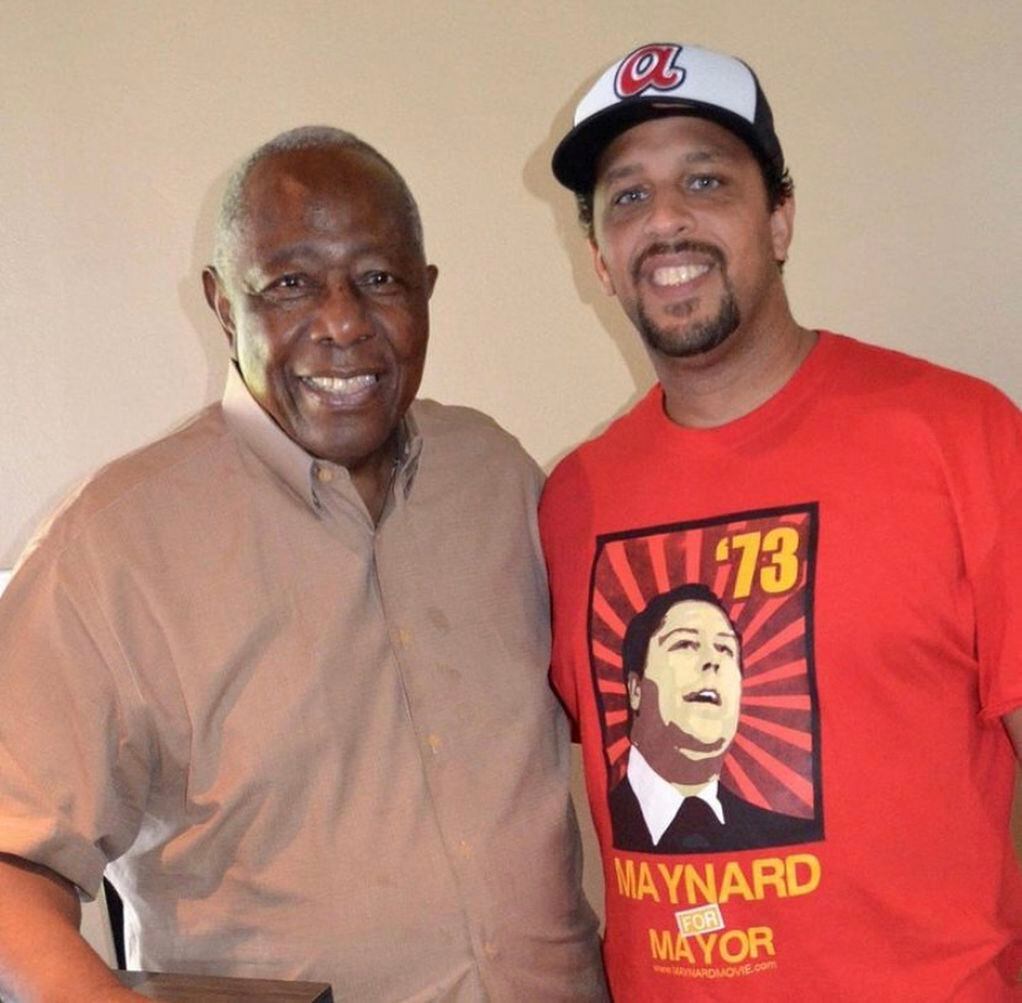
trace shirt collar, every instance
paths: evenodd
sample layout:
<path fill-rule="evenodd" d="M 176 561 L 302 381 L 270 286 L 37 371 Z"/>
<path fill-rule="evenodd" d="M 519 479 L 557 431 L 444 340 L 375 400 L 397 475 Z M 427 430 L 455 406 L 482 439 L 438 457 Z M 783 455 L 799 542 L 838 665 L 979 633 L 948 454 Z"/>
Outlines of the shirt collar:
<path fill-rule="evenodd" d="M 629 751 L 627 775 L 654 845 L 659 841 L 677 814 L 685 798 L 673 786 L 654 771 L 634 744 Z M 724 824 L 724 812 L 718 796 L 719 779 L 714 778 L 698 791 L 688 796 L 697 797 L 708 805 L 720 822 Z"/>
<path fill-rule="evenodd" d="M 320 469 L 328 469 L 347 478 L 347 471 L 341 466 L 315 458 L 285 434 L 277 424 L 252 396 L 233 362 L 229 367 L 222 403 L 223 413 L 229 427 L 268 468 L 314 511 L 319 512 L 321 507 L 317 492 Z M 417 423 L 410 408 L 403 419 L 401 433 L 396 484 L 407 498 L 417 468 L 422 442 Z"/>

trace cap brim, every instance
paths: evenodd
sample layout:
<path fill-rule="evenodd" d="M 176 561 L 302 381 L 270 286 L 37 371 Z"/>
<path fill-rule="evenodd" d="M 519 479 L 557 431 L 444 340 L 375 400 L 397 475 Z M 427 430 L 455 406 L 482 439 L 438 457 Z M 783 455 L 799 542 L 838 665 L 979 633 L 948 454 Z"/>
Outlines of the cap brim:
<path fill-rule="evenodd" d="M 623 100 L 591 116 L 571 130 L 558 145 L 552 157 L 552 170 L 557 180 L 572 191 L 587 194 L 594 188 L 597 165 L 600 155 L 616 137 L 634 126 L 650 119 L 678 115 L 704 118 L 718 123 L 741 138 L 763 164 L 770 164 L 780 157 L 780 149 L 774 155 L 763 149 L 753 125 L 742 117 L 717 106 L 687 99 L 642 96 Z"/>

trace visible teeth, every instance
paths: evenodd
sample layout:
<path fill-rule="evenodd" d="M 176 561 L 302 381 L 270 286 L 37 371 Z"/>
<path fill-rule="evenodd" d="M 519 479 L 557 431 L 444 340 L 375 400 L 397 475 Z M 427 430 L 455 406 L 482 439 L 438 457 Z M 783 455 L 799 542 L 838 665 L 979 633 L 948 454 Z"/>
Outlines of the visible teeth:
<path fill-rule="evenodd" d="M 705 688 L 698 691 L 689 693 L 684 699 L 690 702 L 710 702 L 716 704 L 720 704 L 720 697 L 716 690 Z"/>
<path fill-rule="evenodd" d="M 313 376 L 303 377 L 303 381 L 314 389 L 329 393 L 344 394 L 351 394 L 373 385 L 379 380 L 375 374 L 363 374 L 351 377 L 339 377 Z"/>
<path fill-rule="evenodd" d="M 663 267 L 655 269 L 652 275 L 652 283 L 658 286 L 669 286 L 680 285 L 694 280 L 710 270 L 710 266 L 706 264 L 692 264 L 679 266 Z"/>

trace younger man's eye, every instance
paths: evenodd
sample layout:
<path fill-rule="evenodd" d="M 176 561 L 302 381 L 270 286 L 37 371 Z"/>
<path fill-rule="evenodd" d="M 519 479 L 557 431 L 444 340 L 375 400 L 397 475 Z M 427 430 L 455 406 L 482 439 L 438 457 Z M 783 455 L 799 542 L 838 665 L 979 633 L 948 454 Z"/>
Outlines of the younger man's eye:
<path fill-rule="evenodd" d="M 721 179 L 712 175 L 700 175 L 691 179 L 689 186 L 692 190 L 699 191 L 704 191 L 715 190 L 721 186 Z"/>
<path fill-rule="evenodd" d="M 640 201 L 644 198 L 644 193 L 641 189 L 636 188 L 632 189 L 628 189 L 619 193 L 613 197 L 612 201 L 614 205 L 629 205 L 634 204 Z"/>

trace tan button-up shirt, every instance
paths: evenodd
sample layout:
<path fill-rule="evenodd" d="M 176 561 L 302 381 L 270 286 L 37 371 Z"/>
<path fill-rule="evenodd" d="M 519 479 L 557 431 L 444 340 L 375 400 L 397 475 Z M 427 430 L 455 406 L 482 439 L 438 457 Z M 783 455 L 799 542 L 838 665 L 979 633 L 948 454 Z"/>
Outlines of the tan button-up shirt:
<path fill-rule="evenodd" d="M 338 1000 L 579 1000 L 603 998 L 593 916 L 580 895 L 577 832 L 567 793 L 568 747 L 565 722 L 546 682 L 548 656 L 546 592 L 533 515 L 540 475 L 515 441 L 478 413 L 417 401 L 406 420 L 403 450 L 383 517 L 375 527 L 344 469 L 312 459 L 278 429 L 232 373 L 223 403 L 204 410 L 177 433 L 107 467 L 66 505 L 26 555 L 0 603 L 0 849 L 45 863 L 94 895 L 105 866 L 125 898 L 129 966 L 161 970 L 330 981 Z"/>

